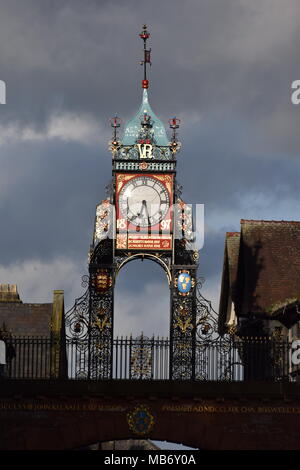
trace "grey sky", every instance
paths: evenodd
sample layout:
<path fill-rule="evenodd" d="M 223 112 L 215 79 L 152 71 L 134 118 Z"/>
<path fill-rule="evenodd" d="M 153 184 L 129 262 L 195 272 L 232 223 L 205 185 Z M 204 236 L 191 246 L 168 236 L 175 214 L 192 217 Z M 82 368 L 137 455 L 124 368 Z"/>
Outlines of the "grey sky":
<path fill-rule="evenodd" d="M 0 0 L 0 78 L 7 83 L 7 105 L 0 105 L 0 247 L 0 282 L 17 282 L 24 301 L 49 301 L 53 288 L 65 289 L 68 306 L 81 291 L 80 278 L 86 268 L 87 252 L 92 235 L 95 205 L 105 196 L 104 187 L 111 178 L 111 157 L 106 145 L 111 133 L 107 120 L 116 113 L 124 120 L 132 116 L 140 104 L 142 71 L 139 62 L 142 57 L 142 42 L 137 36 L 145 21 L 151 33 L 152 65 L 150 72 L 150 102 L 156 114 L 165 121 L 174 114 L 181 118 L 180 137 L 183 147 L 178 159 L 178 181 L 183 184 L 185 201 L 205 204 L 206 237 L 201 256 L 200 273 L 206 278 L 204 293 L 214 300 L 217 309 L 225 232 L 239 230 L 240 218 L 299 220 L 299 137 L 300 107 L 290 104 L 291 82 L 300 78 L 299 54 L 300 44 L 300 6 L 298 0 L 168 0 L 134 1 Z M 130 334 L 125 325 L 138 331 L 143 327 L 167 334 L 168 325 L 168 288 L 162 272 L 154 264 L 136 262 L 126 267 L 117 282 L 118 331 Z M 152 305 L 153 293 L 162 303 Z M 149 321 L 155 310 L 155 321 Z"/>

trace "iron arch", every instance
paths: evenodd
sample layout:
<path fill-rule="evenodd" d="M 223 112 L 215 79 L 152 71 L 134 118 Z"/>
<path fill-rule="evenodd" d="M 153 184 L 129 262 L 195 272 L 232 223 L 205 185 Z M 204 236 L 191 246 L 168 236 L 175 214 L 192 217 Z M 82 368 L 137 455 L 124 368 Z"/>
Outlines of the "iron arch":
<path fill-rule="evenodd" d="M 126 258 L 120 263 L 116 269 L 115 274 L 115 280 L 120 271 L 125 265 L 131 261 L 139 259 L 143 260 L 144 259 L 150 259 L 152 260 L 161 266 L 164 270 L 166 274 L 168 281 L 169 288 L 171 286 L 172 278 L 171 272 L 168 265 L 167 264 L 163 259 L 156 255 L 149 253 L 136 253 L 138 254 L 131 255 Z"/>

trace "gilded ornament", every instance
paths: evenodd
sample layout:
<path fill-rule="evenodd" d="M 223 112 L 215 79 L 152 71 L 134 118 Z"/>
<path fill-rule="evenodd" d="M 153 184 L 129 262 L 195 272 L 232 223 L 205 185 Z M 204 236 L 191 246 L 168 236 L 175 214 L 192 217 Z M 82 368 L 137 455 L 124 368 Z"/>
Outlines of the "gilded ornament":
<path fill-rule="evenodd" d="M 186 333 L 188 329 L 193 329 L 193 325 L 192 325 L 190 317 L 185 320 L 181 320 L 183 319 L 178 318 L 177 323 L 176 322 L 175 327 L 177 327 L 183 332 L 181 333 Z"/>
<path fill-rule="evenodd" d="M 102 332 L 105 328 L 106 327 L 110 326 L 110 322 L 108 316 L 103 317 L 105 318 L 97 318 L 93 324 L 98 330 Z"/>
<path fill-rule="evenodd" d="M 155 422 L 154 417 L 151 413 L 148 407 L 141 405 L 137 405 L 132 411 L 127 414 L 127 420 L 130 430 L 135 434 L 139 436 L 145 436 L 149 434 L 153 428 Z"/>
<path fill-rule="evenodd" d="M 235 335 L 237 331 L 237 326 L 234 324 L 229 324 L 227 327 L 227 333 L 230 335 Z"/>

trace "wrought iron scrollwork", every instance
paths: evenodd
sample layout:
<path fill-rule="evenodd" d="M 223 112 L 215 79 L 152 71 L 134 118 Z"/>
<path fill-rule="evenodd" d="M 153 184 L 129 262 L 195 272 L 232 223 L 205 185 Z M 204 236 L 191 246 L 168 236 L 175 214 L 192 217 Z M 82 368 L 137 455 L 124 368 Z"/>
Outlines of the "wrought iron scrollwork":
<path fill-rule="evenodd" d="M 67 353 L 69 354 L 68 360 L 71 370 L 69 370 L 69 374 L 79 379 L 84 379 L 88 378 L 88 370 L 86 366 L 89 355 L 88 341 L 89 333 L 89 290 L 88 287 L 82 296 L 75 300 L 74 306 L 66 312 L 65 317 L 66 336 L 67 344 L 73 345 Z M 89 281 L 89 276 L 83 276 L 82 281 L 82 286 L 87 288 Z M 72 370 L 74 366 L 75 370 Z"/>
<path fill-rule="evenodd" d="M 202 295 L 201 290 L 204 279 L 198 278 L 196 290 L 196 340 L 195 363 L 195 380 L 227 380 L 232 376 L 233 370 L 239 362 L 239 357 L 234 346 L 233 336 L 228 335 L 220 336 L 218 329 L 218 314 L 213 308 L 212 303 Z M 215 365 L 212 377 L 209 366 L 213 360 Z M 216 356 L 211 357 L 212 353 Z"/>
<path fill-rule="evenodd" d="M 80 340 L 84 340 L 88 337 L 89 329 L 89 289 L 86 289 L 85 293 L 82 296 L 75 300 L 75 304 L 71 309 L 66 312 L 65 317 L 66 335 L 67 339 L 71 339 L 75 341 L 80 342 Z M 84 276 L 82 284 L 85 288 L 88 281 L 88 276 Z"/>
<path fill-rule="evenodd" d="M 196 335 L 197 341 L 200 341 L 204 343 L 207 341 L 218 341 L 220 337 L 218 329 L 218 315 L 213 308 L 211 302 L 204 297 L 201 292 L 202 284 L 204 279 L 198 279 L 196 290 L 197 291 L 196 300 L 197 315 L 196 316 Z"/>
<path fill-rule="evenodd" d="M 239 358 L 232 354 L 233 348 L 230 334 L 220 339 L 218 331 L 217 314 L 208 300 L 201 294 L 202 280 L 197 277 L 198 262 L 199 256 L 193 245 L 192 212 L 190 206 L 180 199 L 181 189 L 177 184 L 176 195 L 178 204 L 174 214 L 176 230 L 183 236 L 175 239 L 174 253 L 166 251 L 143 253 L 133 253 L 126 250 L 114 250 L 114 239 L 102 237 L 102 226 L 108 216 L 106 213 L 108 200 L 102 201 L 98 213 L 99 222 L 95 229 L 97 234 L 90 252 L 89 276 L 84 279 L 87 290 L 76 302 L 74 306 L 66 315 L 67 338 L 74 342 L 79 357 L 77 375 L 94 379 L 108 378 L 112 377 L 113 357 L 113 299 L 115 278 L 120 269 L 130 260 L 138 258 L 154 260 L 164 268 L 167 273 L 171 296 L 171 321 L 169 351 L 169 378 L 177 380 L 207 380 L 209 376 L 209 347 L 213 345 L 218 351 L 218 373 L 220 377 L 229 377 L 233 370 L 228 367 L 228 358 L 235 364 Z M 132 342 L 130 365 L 130 378 L 152 378 L 153 372 L 152 367 L 153 363 L 151 339 L 142 336 Z"/>
<path fill-rule="evenodd" d="M 87 376 L 92 379 L 107 378 L 111 378 L 112 362 L 113 318 L 113 297 L 114 269 L 112 263 L 112 239 L 103 239 L 91 250 L 90 255 L 89 276 L 83 280 L 88 287 L 84 295 L 75 301 L 75 305 L 66 315 L 67 338 L 75 342 L 77 355 L 76 364 L 85 363 L 85 370 L 80 366 L 77 372 L 79 377 Z M 87 340 L 88 346 L 83 353 L 82 342 Z"/>
<path fill-rule="evenodd" d="M 130 379 L 153 379 L 153 355 L 154 339 L 150 339 L 142 334 L 142 335 L 133 340 L 132 343 L 130 361 Z"/>
<path fill-rule="evenodd" d="M 189 379 L 193 379 L 194 375 L 195 355 L 195 335 L 196 307 L 195 300 L 196 296 L 195 285 L 195 279 L 196 273 L 195 269 L 185 269 L 173 269 L 173 280 L 171 290 L 171 307 L 172 323 L 170 343 L 171 343 L 170 378 L 184 380 Z"/>

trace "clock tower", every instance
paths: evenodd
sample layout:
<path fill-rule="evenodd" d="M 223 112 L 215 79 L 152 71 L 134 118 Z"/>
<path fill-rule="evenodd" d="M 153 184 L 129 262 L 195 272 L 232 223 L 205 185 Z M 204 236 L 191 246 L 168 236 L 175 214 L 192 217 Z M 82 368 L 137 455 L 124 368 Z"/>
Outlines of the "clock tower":
<path fill-rule="evenodd" d="M 88 336 L 90 340 L 90 378 L 108 378 L 112 376 L 113 358 L 113 329 L 114 309 L 113 304 L 115 280 L 119 272 L 126 263 L 136 259 L 150 259 L 159 264 L 165 271 L 170 289 L 170 315 L 170 334 L 169 378 L 174 379 L 192 379 L 194 375 L 196 334 L 196 294 L 198 251 L 194 247 L 194 237 L 192 219 L 192 208 L 181 199 L 181 188 L 177 182 L 176 169 L 176 160 L 180 147 L 177 135 L 180 120 L 175 117 L 169 119 L 171 135 L 168 139 L 164 125 L 151 108 L 148 97 L 149 83 L 147 76 L 147 67 L 151 62 L 150 51 L 146 46 L 150 35 L 145 24 L 140 35 L 143 42 L 143 59 L 142 102 L 135 116 L 125 124 L 122 134 L 120 130 L 120 119 L 116 116 L 111 119 L 113 135 L 108 147 L 112 154 L 112 181 L 108 188 L 107 197 L 96 208 L 94 234 L 89 256 L 88 296 L 86 300 L 88 307 L 88 319 L 84 321 L 77 318 L 78 335 Z"/>

